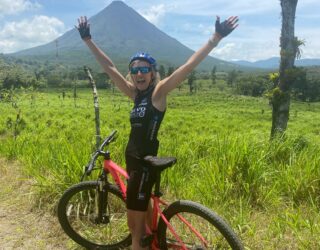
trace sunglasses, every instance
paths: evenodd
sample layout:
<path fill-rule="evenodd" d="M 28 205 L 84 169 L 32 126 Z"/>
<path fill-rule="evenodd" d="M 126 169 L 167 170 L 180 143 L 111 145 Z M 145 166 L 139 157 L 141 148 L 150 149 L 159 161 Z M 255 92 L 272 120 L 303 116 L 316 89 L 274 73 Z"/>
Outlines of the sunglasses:
<path fill-rule="evenodd" d="M 142 74 L 146 74 L 150 72 L 151 72 L 151 67 L 144 66 L 142 67 L 132 67 L 131 66 L 130 73 L 136 75 L 134 74 L 138 74 L 139 70 Z"/>

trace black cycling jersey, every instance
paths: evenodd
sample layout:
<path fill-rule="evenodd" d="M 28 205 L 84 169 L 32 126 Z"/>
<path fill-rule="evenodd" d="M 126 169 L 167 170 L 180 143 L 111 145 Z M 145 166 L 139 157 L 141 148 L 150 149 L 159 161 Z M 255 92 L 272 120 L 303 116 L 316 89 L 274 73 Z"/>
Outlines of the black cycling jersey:
<path fill-rule="evenodd" d="M 159 144 L 157 137 L 158 132 L 165 113 L 158 110 L 152 105 L 152 94 L 154 90 L 154 86 L 150 86 L 146 91 L 139 92 L 135 99 L 133 108 L 130 114 L 131 131 L 126 150 L 126 166 L 129 176 L 127 190 L 127 198 L 126 203 L 128 209 L 139 211 L 146 211 L 148 207 L 152 187 L 155 181 L 155 173 L 146 167 L 142 158 L 147 155 L 157 155 Z"/>
<path fill-rule="evenodd" d="M 136 97 L 134 102 L 134 106 L 130 114 L 131 131 L 129 139 L 126 150 L 126 154 L 135 157 L 139 158 L 143 157 L 147 155 L 156 155 L 158 150 L 159 144 L 157 137 L 158 132 L 165 113 L 158 110 L 152 105 L 152 94 L 154 90 L 154 86 L 150 86 L 148 90 L 138 93 Z"/>

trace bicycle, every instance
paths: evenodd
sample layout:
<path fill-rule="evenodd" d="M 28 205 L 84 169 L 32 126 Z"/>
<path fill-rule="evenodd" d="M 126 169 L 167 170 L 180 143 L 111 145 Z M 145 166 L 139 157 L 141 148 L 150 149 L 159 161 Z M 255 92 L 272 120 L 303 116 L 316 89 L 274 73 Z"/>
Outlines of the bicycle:
<path fill-rule="evenodd" d="M 125 181 L 128 177 L 126 171 L 112 161 L 109 151 L 103 151 L 115 138 L 116 131 L 113 131 L 103 142 L 99 148 L 93 155 L 89 163 L 86 167 L 80 183 L 74 185 L 65 191 L 58 203 L 58 219 L 65 233 L 74 241 L 88 249 L 125 249 L 131 245 L 131 237 L 127 224 L 125 200 L 126 196 L 126 188 Z M 145 247 L 149 246 L 152 250 L 180 249 L 184 250 L 221 249 L 243 249 L 243 245 L 235 233 L 224 220 L 211 210 L 195 202 L 184 200 L 175 201 L 169 205 L 161 199 L 160 184 L 161 172 L 175 164 L 177 158 L 171 157 L 158 157 L 148 156 L 143 159 L 149 167 L 156 171 L 156 181 L 153 194 L 151 198 L 153 202 L 152 228 L 147 227 L 147 234 L 140 242 L 141 246 Z M 99 156 L 104 156 L 103 167 L 99 176 L 96 181 L 83 181 L 84 177 L 89 176 L 96 167 L 96 161 Z M 108 175 L 111 175 L 113 182 L 108 181 Z"/>

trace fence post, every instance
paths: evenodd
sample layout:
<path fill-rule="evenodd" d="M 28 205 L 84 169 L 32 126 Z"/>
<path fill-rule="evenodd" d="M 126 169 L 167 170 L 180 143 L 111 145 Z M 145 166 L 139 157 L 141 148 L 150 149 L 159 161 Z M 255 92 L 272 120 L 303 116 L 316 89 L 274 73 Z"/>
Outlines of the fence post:
<path fill-rule="evenodd" d="M 94 104 L 95 116 L 96 137 L 96 147 L 98 150 L 98 146 L 99 148 L 101 142 L 100 125 L 99 105 L 98 99 L 98 95 L 96 85 L 91 74 L 90 70 L 85 65 L 84 69 L 89 79 L 91 87 L 92 87 Z"/>

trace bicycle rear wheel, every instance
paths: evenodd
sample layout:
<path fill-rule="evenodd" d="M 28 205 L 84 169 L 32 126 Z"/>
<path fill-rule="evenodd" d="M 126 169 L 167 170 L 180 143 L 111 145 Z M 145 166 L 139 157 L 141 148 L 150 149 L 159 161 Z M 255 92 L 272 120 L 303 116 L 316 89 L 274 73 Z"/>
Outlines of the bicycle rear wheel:
<path fill-rule="evenodd" d="M 89 249 L 121 249 L 131 244 L 131 238 L 127 224 L 126 205 L 118 188 L 113 185 L 109 185 L 107 189 L 107 207 L 106 211 L 108 219 L 104 222 L 97 222 L 98 204 L 98 193 L 97 191 L 98 181 L 87 181 L 75 185 L 71 187 L 64 193 L 59 202 L 58 207 L 58 218 L 61 225 L 66 234 L 77 243 Z"/>
<path fill-rule="evenodd" d="M 160 217 L 158 228 L 158 238 L 161 250 L 173 249 L 192 249 L 196 250 L 209 249 L 243 249 L 242 243 L 237 236 L 226 222 L 211 210 L 197 203 L 190 201 L 176 201 L 166 208 L 163 213 L 185 246 L 184 248 L 169 229 L 164 221 Z"/>

